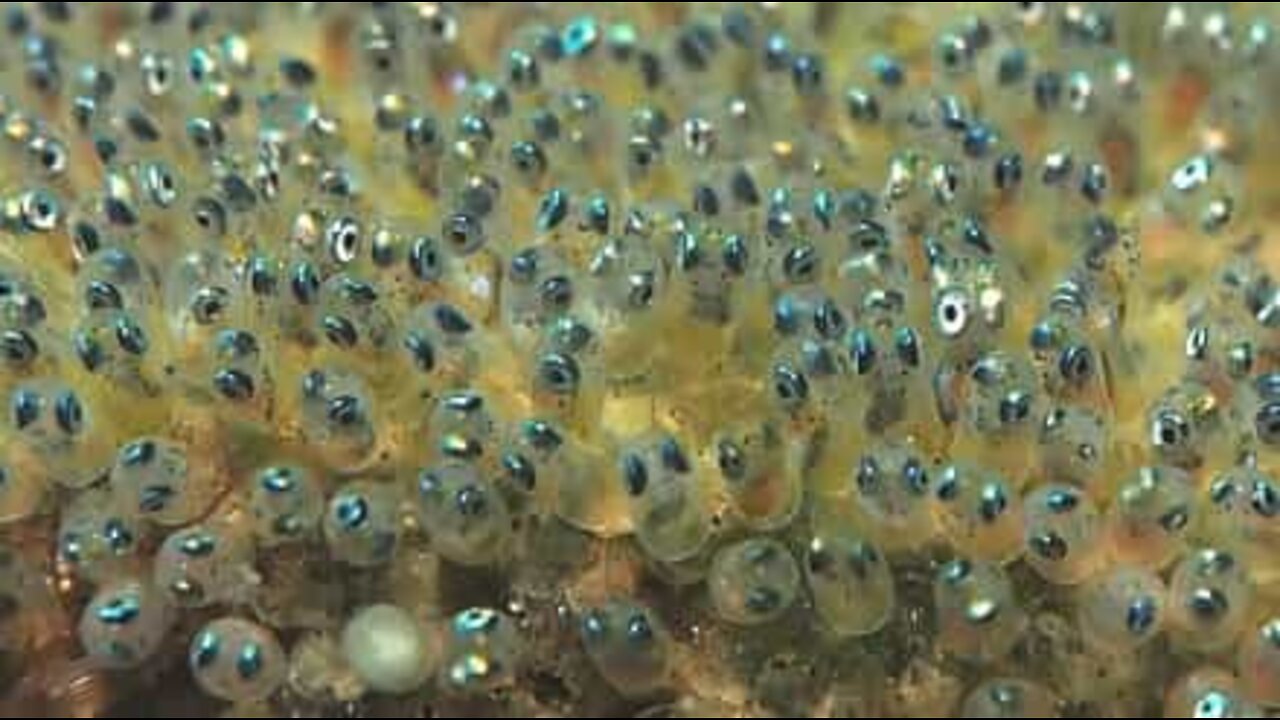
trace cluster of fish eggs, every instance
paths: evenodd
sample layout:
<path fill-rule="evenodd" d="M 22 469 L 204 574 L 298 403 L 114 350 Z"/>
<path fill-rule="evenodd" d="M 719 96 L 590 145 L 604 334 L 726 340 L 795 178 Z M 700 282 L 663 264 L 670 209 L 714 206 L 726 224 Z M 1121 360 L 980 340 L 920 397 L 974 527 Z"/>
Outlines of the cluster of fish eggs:
<path fill-rule="evenodd" d="M 640 717 L 1264 717 L 1280 708 L 1280 301 L 1267 225 L 1277 204 L 1267 120 L 1280 106 L 1276 11 L 1264 3 L 795 3 L 37 3 L 5 3 L 0 59 L 0 441 L 0 691 L 14 714 L 96 716 L 118 702 L 201 703 L 164 687 L 176 674 L 232 717 L 435 716 Z"/>

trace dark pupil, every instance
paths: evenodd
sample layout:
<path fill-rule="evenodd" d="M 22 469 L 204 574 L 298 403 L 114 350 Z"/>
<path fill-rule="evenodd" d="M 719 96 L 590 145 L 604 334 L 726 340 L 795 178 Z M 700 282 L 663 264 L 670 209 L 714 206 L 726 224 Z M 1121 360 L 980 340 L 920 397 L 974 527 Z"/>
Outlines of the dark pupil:
<path fill-rule="evenodd" d="M 1258 411 L 1255 421 L 1259 437 L 1264 443 L 1273 444 L 1280 442 L 1280 404 L 1268 403 Z M 1172 428 L 1165 428 L 1162 433 L 1170 432 Z"/>
<path fill-rule="evenodd" d="M 723 473 L 731 479 L 740 479 L 745 471 L 745 461 L 741 449 L 729 441 L 723 441 L 719 444 L 718 451 L 719 465 Z"/>
<path fill-rule="evenodd" d="M 1181 419 L 1173 415 L 1162 415 L 1159 420 L 1158 436 L 1162 445 L 1167 446 L 1177 445 L 1184 440 L 1189 430 Z M 1265 427 L 1271 430 L 1280 430 L 1280 413 L 1269 413 L 1276 416 L 1264 423 Z"/>
<path fill-rule="evenodd" d="M 638 497 L 644 493 L 648 484 L 648 473 L 643 460 L 633 455 L 628 455 L 623 462 L 623 474 L 627 489 L 631 496 Z"/>

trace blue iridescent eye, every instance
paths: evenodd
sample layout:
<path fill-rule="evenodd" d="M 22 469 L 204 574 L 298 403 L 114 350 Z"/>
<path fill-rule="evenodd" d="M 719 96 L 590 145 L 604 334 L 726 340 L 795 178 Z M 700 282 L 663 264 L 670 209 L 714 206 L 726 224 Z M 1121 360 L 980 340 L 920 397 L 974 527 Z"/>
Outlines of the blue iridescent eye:
<path fill-rule="evenodd" d="M 1054 513 L 1059 514 L 1070 512 L 1076 508 L 1080 501 L 1078 495 L 1071 491 L 1062 489 L 1049 492 L 1045 496 L 1045 506 Z"/>
<path fill-rule="evenodd" d="M 223 369 L 214 373 L 213 384 L 218 393 L 229 400 L 240 402 L 252 399 L 256 391 L 256 385 L 252 376 L 245 372 L 238 369 Z"/>
<path fill-rule="evenodd" d="M 1261 374 L 1254 382 L 1253 385 L 1257 393 L 1264 399 L 1280 399 L 1280 373 L 1273 373 Z"/>
<path fill-rule="evenodd" d="M 795 283 L 806 283 L 814 280 L 819 268 L 820 257 L 817 248 L 811 245 L 799 245 L 787 252 L 783 259 L 783 270 L 788 280 Z"/>
<path fill-rule="evenodd" d="M 1253 600 L 1255 590 L 1249 577 L 1250 568 L 1237 556 L 1229 552 L 1213 548 L 1201 548 L 1184 557 L 1175 568 L 1169 584 L 1170 610 L 1180 640 L 1190 646 L 1203 650 L 1229 647 L 1244 629 L 1249 606 Z"/>
<path fill-rule="evenodd" d="M 998 416 L 1001 422 L 1007 426 L 1024 422 L 1030 417 L 1032 398 L 1028 393 L 1016 391 L 1008 394 L 1000 400 L 999 405 Z"/>
<path fill-rule="evenodd" d="M 849 356 L 855 373 L 859 375 L 867 375 L 874 369 L 877 357 L 877 352 L 871 335 L 863 330 L 857 330 L 851 334 L 849 342 Z"/>
<path fill-rule="evenodd" d="M 563 311 L 571 305 L 574 297 L 574 288 L 572 280 L 566 275 L 556 275 L 544 279 L 539 288 L 539 295 L 544 306 L 552 311 Z"/>
<path fill-rule="evenodd" d="M 268 258 L 261 256 L 255 256 L 249 260 L 247 268 L 248 285 L 255 296 L 274 296 L 278 291 L 279 280 L 275 263 Z"/>
<path fill-rule="evenodd" d="M 346 528 L 357 528 L 365 523 L 369 515 L 368 503 L 363 497 L 350 496 L 340 499 L 334 506 L 334 514 L 338 521 Z"/>
<path fill-rule="evenodd" d="M 869 63 L 871 69 L 881 84 L 887 87 L 896 88 L 903 84 L 905 80 L 905 72 L 900 61 L 893 57 L 883 54 L 875 54 Z"/>
<path fill-rule="evenodd" d="M 132 580 L 115 580 L 104 585 L 94 596 L 81 617 L 78 627 L 78 638 L 87 655 L 102 666 L 117 670 L 137 668 L 155 654 L 163 643 L 168 629 L 169 619 L 164 600 L 146 585 Z"/>
<path fill-rule="evenodd" d="M 515 453 L 505 453 L 501 461 L 502 467 L 507 478 L 518 488 L 526 492 L 531 492 L 537 487 L 537 470 L 533 463 L 521 454 Z"/>
<path fill-rule="evenodd" d="M 673 472 L 684 474 L 691 472 L 691 466 L 683 449 L 675 438 L 668 436 L 661 440 L 658 447 L 659 457 L 664 467 Z"/>
<path fill-rule="evenodd" d="M 91 309 L 97 310 L 106 309 L 121 309 L 124 305 L 123 296 L 115 285 L 109 282 L 98 280 L 92 280 L 86 285 L 84 293 L 86 305 Z"/>
<path fill-rule="evenodd" d="M 848 114 L 851 119 L 864 124 L 872 124 L 878 122 L 881 117 L 881 109 L 880 102 L 877 97 L 867 90 L 855 87 L 848 90 L 845 95 L 845 102 Z"/>
<path fill-rule="evenodd" d="M 76 435 L 82 430 L 84 423 L 84 411 L 81 402 L 73 392 L 65 391 L 59 394 L 55 402 L 55 415 L 59 428 L 68 435 Z"/>
<path fill-rule="evenodd" d="M 638 497 L 644 494 L 649 485 L 649 474 L 644 460 L 636 454 L 628 453 L 622 457 L 622 478 L 628 493 L 633 497 Z"/>
<path fill-rule="evenodd" d="M 963 147 L 969 158 L 980 159 L 988 155 L 989 151 L 998 143 L 998 137 L 995 130 L 983 124 L 974 122 L 965 130 L 963 138 Z"/>
<path fill-rule="evenodd" d="M 473 413 L 481 411 L 484 406 L 484 400 L 483 396 L 477 393 L 468 391 L 460 391 L 451 393 L 442 398 L 441 402 L 444 407 L 453 412 L 466 413 Z"/>
<path fill-rule="evenodd" d="M 1085 167 L 1080 183 L 1080 190 L 1082 195 L 1091 202 L 1095 204 L 1101 203 L 1104 199 L 1109 183 L 1108 175 L 1105 168 L 1101 164 L 1091 163 Z"/>
<path fill-rule="evenodd" d="M 427 236 L 419 236 L 413 241 L 408 256 L 408 264 L 414 276 L 423 282 L 434 282 L 440 279 L 442 272 L 442 261 L 438 247 L 438 243 L 434 238 Z"/>
<path fill-rule="evenodd" d="M 566 395 L 576 392 L 581 381 L 581 370 L 578 363 L 572 356 L 558 353 L 551 353 L 544 356 L 539 360 L 537 374 L 540 384 L 548 390 L 556 394 Z"/>
<path fill-rule="evenodd" d="M 766 37 L 764 45 L 764 53 L 765 67 L 771 71 L 779 71 L 786 68 L 792 54 L 792 43 L 785 35 L 775 32 Z"/>
<path fill-rule="evenodd" d="M 702 264 L 704 257 L 701 240 L 697 235 L 691 232 L 681 232 L 675 238 L 676 265 L 680 270 L 689 271 L 696 269 Z"/>
<path fill-rule="evenodd" d="M 188 138 L 197 149 L 203 153 L 210 153 L 219 149 L 226 142 L 226 133 L 222 124 L 215 119 L 200 117 L 190 118 L 186 124 L 186 133 Z"/>
<path fill-rule="evenodd" d="M 460 118 L 457 126 L 459 133 L 470 141 L 486 144 L 493 140 L 494 131 L 491 123 L 483 117 L 469 112 Z"/>
<path fill-rule="evenodd" d="M 16 429 L 23 430 L 36 423 L 39 419 L 43 406 L 43 398 L 33 390 L 23 388 L 15 391 L 11 397 L 10 404 L 11 421 Z"/>
<path fill-rule="evenodd" d="M 1133 635 L 1145 635 L 1155 624 L 1158 609 L 1155 600 L 1149 596 L 1136 599 L 1128 606 L 1125 616 L 1125 625 Z"/>
<path fill-rule="evenodd" d="M 454 502 L 458 513 L 466 517 L 475 517 L 485 513 L 489 503 L 487 491 L 480 487 L 471 485 L 459 489 L 455 494 Z"/>
<path fill-rule="evenodd" d="M 650 610 L 629 600 L 618 599 L 590 609 L 583 614 L 580 624 L 580 638 L 589 658 L 605 680 L 626 697 L 642 697 L 652 693 L 668 681 L 670 639 L 660 619 Z"/>
<path fill-rule="evenodd" d="M 271 493 L 276 494 L 289 492 L 296 487 L 296 479 L 292 469 L 281 467 L 266 469 L 260 476 L 261 487 Z"/>
<path fill-rule="evenodd" d="M 217 539 L 212 535 L 207 533 L 195 532 L 181 537 L 178 546 L 181 553 L 189 558 L 200 558 L 209 556 L 217 549 Z"/>
<path fill-rule="evenodd" d="M 356 345 L 359 340 L 358 332 L 352 322 L 346 318 L 329 314 L 322 319 L 322 325 L 325 335 L 333 345 L 345 348 L 350 348 Z"/>
<path fill-rule="evenodd" d="M 928 473 L 919 460 L 913 457 L 908 459 L 904 464 L 902 470 L 903 480 L 909 490 L 916 495 L 922 495 L 926 493 L 928 489 L 929 479 Z"/>
<path fill-rule="evenodd" d="M 1202 618 L 1213 619 L 1226 613 L 1228 602 L 1221 592 L 1215 589 L 1200 589 L 1188 601 L 1188 606 L 1194 614 Z"/>
<path fill-rule="evenodd" d="M 404 132 L 404 138 L 405 146 L 411 151 L 419 153 L 436 149 L 441 140 L 441 132 L 437 121 L 433 117 L 419 115 L 411 118 L 405 123 Z"/>
<path fill-rule="evenodd" d="M 921 365 L 921 348 L 918 334 L 913 328 L 900 328 L 895 334 L 894 339 L 898 358 L 905 367 L 914 369 Z"/>
<path fill-rule="evenodd" d="M 1265 444 L 1269 446 L 1280 444 L 1280 402 L 1268 402 L 1261 405 L 1255 414 L 1253 420 L 1258 438 Z"/>
<path fill-rule="evenodd" d="M 777 333 L 784 335 L 790 335 L 795 333 L 800 329 L 801 321 L 800 303 L 791 295 L 783 294 L 775 302 L 773 308 L 774 328 Z"/>
<path fill-rule="evenodd" d="M 309 398 L 319 398 L 325 391 L 328 386 L 328 379 L 326 374 L 320 370 L 311 370 L 304 375 L 302 383 L 303 394 Z"/>
<path fill-rule="evenodd" d="M 744 451 L 739 444 L 727 439 L 722 439 L 716 443 L 716 454 L 717 464 L 724 476 L 731 480 L 740 480 L 745 477 L 747 470 L 747 459 Z"/>
<path fill-rule="evenodd" d="M 188 652 L 188 664 L 196 684 L 204 692 L 217 699 L 229 702 L 260 702 L 275 693 L 288 677 L 288 661 L 283 649 L 271 630 L 250 621 L 236 618 L 223 618 L 210 623 L 196 634 Z"/>
<path fill-rule="evenodd" d="M 510 84 L 517 90 L 527 90 L 537 87 L 541 81 L 541 68 L 536 57 L 523 50 L 517 49 L 512 51 L 507 55 L 506 70 L 506 75 Z"/>
<path fill-rule="evenodd" d="M 10 365 L 21 367 L 31 364 L 40 354 L 39 345 L 33 336 L 25 330 L 14 330 L 10 329 L 0 333 L 0 353 Z"/>
<path fill-rule="evenodd" d="M 200 325 L 210 325 L 217 321 L 226 310 L 231 298 L 230 293 L 223 287 L 205 287 L 199 289 L 192 297 L 190 305 L 191 317 Z"/>
<path fill-rule="evenodd" d="M 487 240 L 484 227 L 480 219 L 471 214 L 459 212 L 449 216 L 445 221 L 443 229 L 443 235 L 453 250 L 461 255 L 468 255 L 478 250 Z"/>
<path fill-rule="evenodd" d="M 809 396 L 809 383 L 803 374 L 793 367 L 787 364 L 777 364 L 772 371 L 772 378 L 774 391 L 779 400 L 789 406 L 797 406 L 807 401 Z"/>
<path fill-rule="evenodd" d="M 1023 163 L 1021 155 L 1015 152 L 999 157 L 993 167 L 993 178 L 998 190 L 1011 190 L 1020 185 L 1023 177 Z"/>
<path fill-rule="evenodd" d="M 311 263 L 303 261 L 295 265 L 291 273 L 290 287 L 296 301 L 304 305 L 310 305 L 314 303 L 318 296 L 321 282 L 319 276 Z"/>
<path fill-rule="evenodd" d="M 540 177 L 546 173 L 548 166 L 547 155 L 537 143 L 530 141 L 521 141 L 513 144 L 510 153 L 510 161 L 514 168 L 523 175 L 534 177 Z"/>
<path fill-rule="evenodd" d="M 1002 516 L 1009 507 L 1009 497 L 1003 486 L 995 484 L 990 484 L 983 487 L 980 494 L 979 512 L 984 521 L 992 523 Z"/>
<path fill-rule="evenodd" d="M 378 301 L 379 295 L 377 288 L 370 283 L 344 276 L 338 284 L 338 292 L 345 302 L 358 307 L 372 305 Z"/>
<path fill-rule="evenodd" d="M 305 87 L 313 84 L 317 78 L 317 73 L 314 67 L 305 59 L 296 57 L 283 57 L 278 64 L 278 69 L 282 77 L 291 85 L 298 87 Z"/>
<path fill-rule="evenodd" d="M 731 234 L 725 238 L 722 244 L 722 261 L 726 269 L 734 276 L 741 276 L 746 273 L 750 260 L 750 250 L 746 238 L 736 234 Z"/>
<path fill-rule="evenodd" d="M 247 643 L 242 648 L 236 659 L 236 670 L 241 679 L 250 680 L 262 672 L 264 662 L 262 648 L 254 643 Z"/>
<path fill-rule="evenodd" d="M 543 452 L 550 452 L 559 449 L 565 442 L 563 436 L 550 424 L 541 420 L 530 420 L 522 424 L 522 432 L 525 439 L 533 448 Z"/>
<path fill-rule="evenodd" d="M 548 192 L 541 201 L 537 212 L 536 225 L 538 232 L 548 232 L 558 228 L 568 215 L 570 207 L 569 195 L 563 189 L 555 188 Z"/>
<path fill-rule="evenodd" d="M 791 71 L 793 84 L 800 93 L 812 93 L 820 89 L 824 82 L 825 76 L 825 65 L 821 56 L 807 53 L 793 57 Z"/>
<path fill-rule="evenodd" d="M 429 339 L 420 334 L 413 333 L 406 336 L 403 342 L 403 346 L 408 353 L 415 367 L 422 372 L 431 372 L 436 366 L 436 355 L 434 347 Z"/>
<path fill-rule="evenodd" d="M 828 340 L 834 340 L 844 333 L 846 325 L 845 315 L 836 304 L 836 302 L 829 299 L 822 299 L 813 308 L 813 328 L 819 335 Z"/>
<path fill-rule="evenodd" d="M 416 511 L 424 527 L 432 528 L 433 544 L 437 552 L 452 562 L 469 566 L 486 566 L 503 559 L 512 539 L 509 509 L 503 495 L 468 462 L 449 461 L 419 473 Z"/>
<path fill-rule="evenodd" d="M 364 418 L 364 411 L 362 402 L 355 395 L 338 395 L 328 401 L 326 409 L 327 416 L 330 421 L 341 426 L 351 426 L 360 423 Z"/>
<path fill-rule="evenodd" d="M 133 533 L 124 522 L 117 519 L 112 519 L 103 524 L 103 536 L 114 552 L 121 553 L 132 547 L 135 539 Z"/>
<path fill-rule="evenodd" d="M 597 20 L 590 16 L 580 16 L 566 25 L 560 39 L 560 44 L 565 57 L 575 58 L 587 55 L 596 47 L 601 35 Z"/>
<path fill-rule="evenodd" d="M 532 282 L 536 279 L 540 265 L 538 248 L 526 248 L 513 255 L 509 263 L 509 276 L 515 283 L 527 284 Z"/>
<path fill-rule="evenodd" d="M 205 631 L 197 636 L 191 651 L 191 662 L 195 668 L 207 668 L 216 661 L 221 650 L 221 641 L 217 634 L 211 631 Z"/>
<path fill-rule="evenodd" d="M 444 666 L 441 676 L 451 692 L 474 695 L 485 695 L 497 688 L 511 685 L 518 667 L 517 658 L 521 650 L 521 638 L 514 620 L 501 612 L 487 608 L 472 608 L 455 615 L 450 625 L 444 650 Z"/>
<path fill-rule="evenodd" d="M 312 476 L 305 470 L 291 466 L 271 466 L 258 471 L 250 493 L 249 507 L 252 512 L 255 532 L 259 542 L 271 547 L 303 539 L 320 524 L 324 509 L 324 499 Z"/>
<path fill-rule="evenodd" d="M 1018 46 L 1007 50 L 1000 56 L 997 67 L 997 79 L 1001 85 L 1012 85 L 1025 79 L 1028 71 L 1028 55 L 1026 51 Z"/>
<path fill-rule="evenodd" d="M 229 360 L 241 360 L 253 357 L 259 354 L 260 348 L 257 338 L 251 333 L 243 330 L 229 329 L 220 332 L 214 341 L 216 351 L 219 357 Z"/>
<path fill-rule="evenodd" d="M 472 331 L 473 325 L 461 311 L 452 305 L 441 303 L 436 306 L 434 312 L 435 321 L 443 332 L 450 335 L 464 335 Z"/>
<path fill-rule="evenodd" d="M 136 596 L 122 596 L 111 599 L 99 606 L 96 610 L 96 616 L 98 620 L 107 625 L 126 625 L 136 620 L 141 613 L 140 602 Z"/>
<path fill-rule="evenodd" d="M 122 450 L 120 460 L 122 464 L 128 467 L 144 466 L 153 462 L 158 454 L 157 446 L 154 441 L 146 440 L 141 440 L 129 444 Z"/>
<path fill-rule="evenodd" d="M 597 195 L 590 199 L 584 212 L 584 225 L 590 230 L 600 235 L 605 235 L 609 232 L 612 213 L 609 203 L 608 198 L 602 195 Z"/>
<path fill-rule="evenodd" d="M 131 355 L 143 355 L 148 351 L 149 343 L 145 331 L 132 318 L 123 315 L 116 319 L 115 328 L 115 335 L 120 348 Z"/>

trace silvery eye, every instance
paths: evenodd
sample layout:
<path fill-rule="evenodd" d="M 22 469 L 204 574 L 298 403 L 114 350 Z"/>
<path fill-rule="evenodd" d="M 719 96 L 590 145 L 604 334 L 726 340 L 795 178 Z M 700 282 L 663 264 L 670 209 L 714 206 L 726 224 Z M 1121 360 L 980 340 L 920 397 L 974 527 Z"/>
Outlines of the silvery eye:
<path fill-rule="evenodd" d="M 34 138 L 27 147 L 42 169 L 48 173 L 55 176 L 63 174 L 66 170 L 68 165 L 68 153 L 64 144 L 56 139 L 44 135 Z"/>
<path fill-rule="evenodd" d="M 19 203 L 20 216 L 24 229 L 42 233 L 51 231 L 56 228 L 62 219 L 61 207 L 56 197 L 44 190 L 32 190 L 22 194 Z"/>
<path fill-rule="evenodd" d="M 157 97 L 167 94 L 172 87 L 174 70 L 172 58 L 161 54 L 149 52 L 144 55 L 140 62 L 144 89 L 150 96 Z"/>
<path fill-rule="evenodd" d="M 1210 158 L 1202 155 L 1194 157 L 1177 168 L 1171 177 L 1170 183 L 1174 190 L 1184 193 L 1193 191 L 1207 184 L 1212 177 L 1214 169 Z"/>
<path fill-rule="evenodd" d="M 177 200 L 178 190 L 174 176 L 164 165 L 157 163 L 149 163 L 144 170 L 143 183 L 146 191 L 150 199 L 159 207 L 166 208 L 170 206 Z"/>
<path fill-rule="evenodd" d="M 949 291 L 940 297 L 935 307 L 935 325 L 945 338 L 954 338 L 960 336 L 968 326 L 970 314 L 969 299 L 965 294 L 959 291 Z"/>
<path fill-rule="evenodd" d="M 327 232 L 327 244 L 332 257 L 338 262 L 346 264 L 355 260 L 359 251 L 360 226 L 353 218 L 338 218 L 329 228 Z"/>

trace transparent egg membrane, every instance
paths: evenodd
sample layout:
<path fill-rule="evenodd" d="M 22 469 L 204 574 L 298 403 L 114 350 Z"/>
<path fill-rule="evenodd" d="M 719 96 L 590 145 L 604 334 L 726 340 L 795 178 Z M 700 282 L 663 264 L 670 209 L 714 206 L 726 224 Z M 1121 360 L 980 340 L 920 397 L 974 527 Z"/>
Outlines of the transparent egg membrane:
<path fill-rule="evenodd" d="M 348 3 L 4 3 L 0 48 L 0 650 L 0 717 L 1271 717 L 1280 712 L 1280 249 L 1270 237 L 1280 193 L 1267 117 L 1280 110 L 1278 11 L 1266 3 Z"/>

